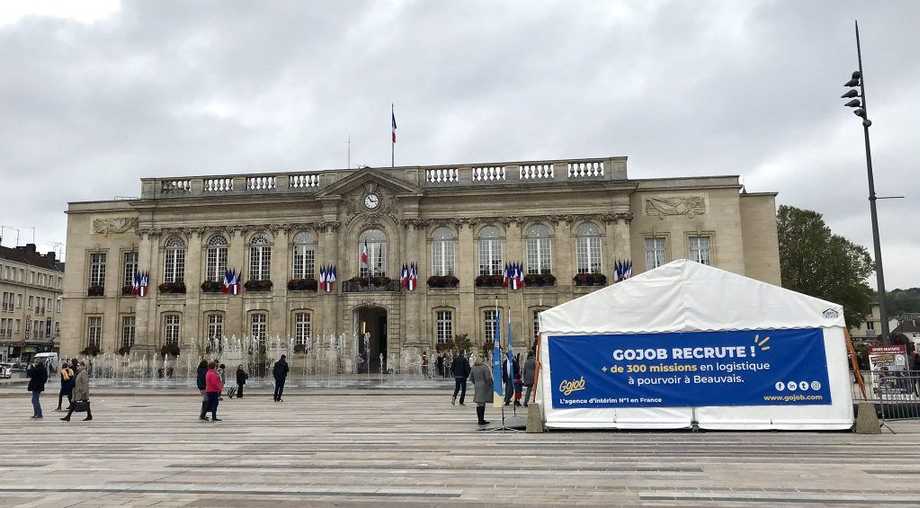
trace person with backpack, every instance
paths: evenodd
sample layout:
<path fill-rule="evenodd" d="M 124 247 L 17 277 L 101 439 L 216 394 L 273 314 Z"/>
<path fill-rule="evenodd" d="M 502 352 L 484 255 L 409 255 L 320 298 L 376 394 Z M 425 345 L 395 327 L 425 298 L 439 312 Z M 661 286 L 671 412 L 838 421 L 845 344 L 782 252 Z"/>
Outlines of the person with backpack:
<path fill-rule="evenodd" d="M 248 375 L 244 369 L 242 364 L 239 364 L 236 373 L 237 394 L 237 398 L 242 398 L 244 386 L 248 378 Z"/>
<path fill-rule="evenodd" d="M 83 421 L 89 421 L 93 420 L 90 404 L 89 376 L 85 364 L 81 362 L 77 373 L 74 380 L 73 395 L 73 400 L 66 416 L 60 419 L 63 421 L 70 421 L 72 413 L 76 411 L 85 411 L 87 414 Z"/>
<path fill-rule="evenodd" d="M 41 360 L 37 358 L 34 362 L 27 370 L 27 374 L 29 381 L 27 389 L 32 395 L 33 414 L 32 419 L 39 419 L 43 418 L 42 408 L 40 401 L 40 394 L 44 391 L 46 383 L 48 379 L 48 372 L 46 367 L 42 364 Z"/>
<path fill-rule="evenodd" d="M 461 406 L 464 406 L 467 382 L 471 370 L 469 362 L 463 352 L 459 352 L 452 361 L 450 369 L 453 374 L 455 381 L 455 387 L 452 399 L 452 405 L 456 404 L 458 393 L 460 394 L 459 402 Z"/>
<path fill-rule="evenodd" d="M 206 380 L 206 386 L 205 390 L 208 403 L 208 408 L 211 413 L 211 422 L 218 422 L 223 420 L 217 418 L 217 410 L 219 403 L 220 395 L 223 390 L 223 385 L 220 376 L 216 370 L 217 366 L 216 362 L 212 361 L 207 365 Z"/>
<path fill-rule="evenodd" d="M 208 370 L 208 362 L 205 360 L 201 360 L 196 372 L 197 377 L 196 382 L 197 387 L 202 396 L 199 419 L 203 421 L 209 421 L 206 415 L 208 410 L 208 400 L 206 392 L 206 377 Z"/>
<path fill-rule="evenodd" d="M 275 364 L 273 370 L 273 376 L 275 381 L 274 396 L 274 401 L 281 402 L 285 382 L 289 369 L 286 359 L 286 355 L 282 354 L 279 360 Z"/>
<path fill-rule="evenodd" d="M 75 380 L 74 381 L 75 373 L 70 367 L 69 361 L 64 360 L 59 371 L 61 385 L 60 387 L 58 403 L 56 411 L 63 411 L 62 406 L 63 397 L 66 396 L 69 402 L 69 406 L 72 405 L 73 400 L 72 396 Z"/>

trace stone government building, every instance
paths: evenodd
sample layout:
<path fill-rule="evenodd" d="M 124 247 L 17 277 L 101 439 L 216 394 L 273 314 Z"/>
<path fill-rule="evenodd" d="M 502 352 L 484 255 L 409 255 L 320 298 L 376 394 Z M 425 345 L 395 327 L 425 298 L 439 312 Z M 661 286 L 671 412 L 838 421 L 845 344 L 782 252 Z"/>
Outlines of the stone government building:
<path fill-rule="evenodd" d="M 634 274 L 677 258 L 689 258 L 771 283 L 780 284 L 774 193 L 745 193 L 738 176 L 628 179 L 626 157 L 580 159 L 159 178 L 143 178 L 140 199 L 69 203 L 62 354 L 71 357 L 91 345 L 106 353 L 132 346 L 134 351 L 153 351 L 170 342 L 191 351 L 199 337 L 293 337 L 300 343 L 315 335 L 369 333 L 371 359 L 384 351 L 388 369 L 459 334 L 467 334 L 474 345 L 492 338 L 496 301 L 501 310 L 502 336 L 507 328 L 505 312 L 510 308 L 515 346 L 525 349 L 537 331 L 537 312 L 611 284 L 614 260 L 632 260 Z M 525 289 L 503 289 L 500 276 L 507 262 L 520 262 L 528 275 Z M 238 297 L 219 292 L 225 270 L 241 271 L 246 288 Z M 399 285 L 400 267 L 413 261 L 418 267 L 418 289 L 410 292 Z M 132 297 L 130 287 L 135 271 L 150 271 L 148 296 Z M 320 266 L 336 265 L 337 280 L 331 293 L 317 288 Z M 346 354 L 355 355 L 354 344 L 346 343 Z M 365 247 L 369 258 L 366 264 L 359 259 Z"/>

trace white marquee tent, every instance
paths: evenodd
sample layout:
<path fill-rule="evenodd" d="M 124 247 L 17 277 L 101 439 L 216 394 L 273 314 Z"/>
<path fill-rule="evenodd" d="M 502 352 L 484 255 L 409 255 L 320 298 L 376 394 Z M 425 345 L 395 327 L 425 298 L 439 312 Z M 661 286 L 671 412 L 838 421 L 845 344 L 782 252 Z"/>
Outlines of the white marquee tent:
<path fill-rule="evenodd" d="M 540 313 L 541 369 L 538 382 L 538 400 L 543 404 L 545 424 L 548 428 L 670 429 L 691 427 L 694 422 L 706 429 L 734 429 L 835 430 L 851 428 L 853 421 L 853 408 L 844 332 L 845 323 L 842 306 L 729 272 L 687 260 L 677 260 Z M 740 406 L 613 408 L 553 408 L 549 343 L 555 336 L 616 335 L 683 332 L 790 329 L 820 328 L 823 332 L 828 378 L 832 404 L 783 406 L 776 405 Z"/>

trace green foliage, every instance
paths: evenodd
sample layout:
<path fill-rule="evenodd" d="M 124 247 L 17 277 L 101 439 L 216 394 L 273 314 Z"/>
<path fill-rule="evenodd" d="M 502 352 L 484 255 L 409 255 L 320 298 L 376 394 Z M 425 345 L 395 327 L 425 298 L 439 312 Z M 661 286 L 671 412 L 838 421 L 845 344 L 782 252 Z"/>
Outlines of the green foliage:
<path fill-rule="evenodd" d="M 784 205 L 779 208 L 777 217 L 780 263 L 783 287 L 842 305 L 847 325 L 851 327 L 859 326 L 870 313 L 873 291 L 866 282 L 874 270 L 874 264 L 867 249 L 838 235 L 834 235 L 824 221 L 822 215 L 816 212 Z"/>
<path fill-rule="evenodd" d="M 895 289 L 887 292 L 886 297 L 886 307 L 888 314 L 892 316 L 907 313 L 920 313 L 920 288 L 911 288 L 907 289 Z"/>

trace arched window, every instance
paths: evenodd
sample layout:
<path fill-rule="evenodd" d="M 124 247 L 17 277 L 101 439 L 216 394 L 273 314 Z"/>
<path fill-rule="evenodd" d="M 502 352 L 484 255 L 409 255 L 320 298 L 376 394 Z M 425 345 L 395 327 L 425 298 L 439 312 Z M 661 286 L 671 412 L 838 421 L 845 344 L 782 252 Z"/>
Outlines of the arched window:
<path fill-rule="evenodd" d="M 207 315 L 207 337 L 210 344 L 215 344 L 220 348 L 222 345 L 224 318 L 224 312 L 212 312 Z"/>
<path fill-rule="evenodd" d="M 308 232 L 299 232 L 294 236 L 292 258 L 293 263 L 292 268 L 292 279 L 306 279 L 314 277 L 315 257 L 316 242 L 313 235 Z"/>
<path fill-rule="evenodd" d="M 439 276 L 454 275 L 455 269 L 456 236 L 452 229 L 445 227 L 439 227 L 432 233 L 432 275 Z"/>
<path fill-rule="evenodd" d="M 577 273 L 599 273 L 602 271 L 601 266 L 601 236 L 600 229 L 594 223 L 586 222 L 578 226 L 576 230 L 576 247 Z"/>
<path fill-rule="evenodd" d="M 163 314 L 163 333 L 164 343 L 168 345 L 170 344 L 179 345 L 181 336 L 181 330 L 180 315 L 176 313 L 170 313 L 168 314 Z"/>
<path fill-rule="evenodd" d="M 479 275 L 500 275 L 503 270 L 503 239 L 498 228 L 491 226 L 486 226 L 481 229 L 479 235 Z"/>
<path fill-rule="evenodd" d="M 306 310 L 299 310 L 294 312 L 293 317 L 293 326 L 295 343 L 306 346 L 308 340 L 312 334 L 312 316 L 310 312 Z"/>
<path fill-rule="evenodd" d="M 383 231 L 376 229 L 370 229 L 363 232 L 359 239 L 358 253 L 361 277 L 378 276 L 385 276 L 386 272 L 386 261 L 385 257 L 386 249 L 386 237 Z"/>
<path fill-rule="evenodd" d="M 527 274 L 548 274 L 552 271 L 551 248 L 551 239 L 552 233 L 549 227 L 543 224 L 535 224 L 526 229 Z"/>
<path fill-rule="evenodd" d="M 219 234 L 215 234 L 210 237 L 207 242 L 206 265 L 206 280 L 218 282 L 222 281 L 227 268 L 228 243 L 225 237 Z"/>
<path fill-rule="evenodd" d="M 164 245 L 165 250 L 164 261 L 164 282 L 171 283 L 184 282 L 185 246 L 184 241 L 174 236 L 167 239 Z"/>
<path fill-rule="evenodd" d="M 250 313 L 250 334 L 252 339 L 259 345 L 264 345 L 266 342 L 268 334 L 268 324 L 267 313 L 259 311 Z"/>
<path fill-rule="evenodd" d="M 250 247 L 249 280 L 271 280 L 271 242 L 268 236 L 263 233 L 258 233 L 251 238 L 250 243 Z"/>

